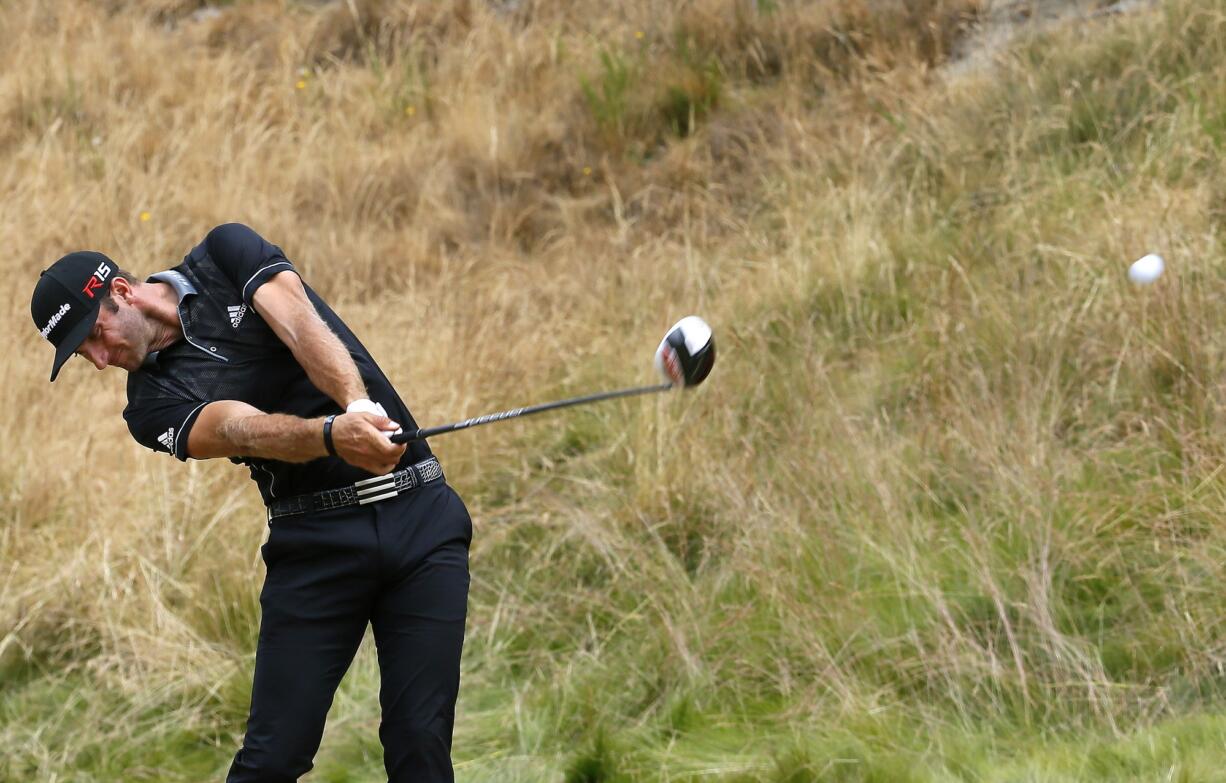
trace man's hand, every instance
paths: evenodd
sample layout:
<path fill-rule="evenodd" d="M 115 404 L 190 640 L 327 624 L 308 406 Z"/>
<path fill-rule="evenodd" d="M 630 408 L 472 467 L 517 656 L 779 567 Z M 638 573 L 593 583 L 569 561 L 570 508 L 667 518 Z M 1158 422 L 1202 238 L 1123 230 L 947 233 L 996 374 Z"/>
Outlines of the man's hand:
<path fill-rule="evenodd" d="M 387 417 L 386 411 L 382 405 L 365 398 L 351 401 L 346 408 L 346 413 L 362 412 L 371 413 L 383 417 Z M 387 437 L 391 437 L 392 434 L 397 434 L 404 431 L 401 429 L 396 429 L 394 433 L 386 433 Z"/>
<path fill-rule="evenodd" d="M 393 472 L 408 444 L 395 444 L 388 441 L 389 435 L 399 429 L 399 425 L 385 416 L 368 413 L 356 412 L 338 415 L 333 421 L 332 430 L 333 444 L 339 457 L 348 463 L 378 476 Z"/>

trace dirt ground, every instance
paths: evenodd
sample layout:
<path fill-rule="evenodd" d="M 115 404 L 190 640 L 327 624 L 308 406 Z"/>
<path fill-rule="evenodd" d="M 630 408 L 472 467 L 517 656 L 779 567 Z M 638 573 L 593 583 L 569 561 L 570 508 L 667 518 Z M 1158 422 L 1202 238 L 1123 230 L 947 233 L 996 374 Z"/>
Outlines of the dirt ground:
<path fill-rule="evenodd" d="M 1004 45 L 1016 35 L 1039 31 L 1055 25 L 1084 23 L 1114 15 L 1134 12 L 1154 7 L 1158 0 L 986 0 L 978 31 L 965 42 L 960 56 L 950 68 L 954 75 L 982 67 Z"/>

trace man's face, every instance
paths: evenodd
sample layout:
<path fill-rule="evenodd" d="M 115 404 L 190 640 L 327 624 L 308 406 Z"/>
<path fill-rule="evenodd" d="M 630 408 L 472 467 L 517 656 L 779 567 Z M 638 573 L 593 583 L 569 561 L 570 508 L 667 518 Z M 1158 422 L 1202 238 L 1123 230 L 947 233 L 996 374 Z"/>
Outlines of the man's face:
<path fill-rule="evenodd" d="M 100 371 L 111 365 L 120 367 L 130 372 L 139 369 L 148 352 L 152 331 L 144 315 L 134 306 L 118 296 L 113 296 L 111 300 L 119 308 L 113 312 L 104 304 L 100 307 L 96 322 L 90 334 L 81 344 L 75 353 L 87 359 Z"/>

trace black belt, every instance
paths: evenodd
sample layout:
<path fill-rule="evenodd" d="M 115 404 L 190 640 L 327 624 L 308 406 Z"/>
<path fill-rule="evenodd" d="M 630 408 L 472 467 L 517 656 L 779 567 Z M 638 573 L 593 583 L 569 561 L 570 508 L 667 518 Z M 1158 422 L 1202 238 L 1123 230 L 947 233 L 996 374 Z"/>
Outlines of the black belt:
<path fill-rule="evenodd" d="M 276 500 L 267 506 L 268 519 L 314 511 L 321 511 L 355 505 L 368 504 L 414 490 L 425 484 L 444 479 L 441 466 L 435 456 L 425 460 L 389 474 L 360 481 L 348 486 Z"/>

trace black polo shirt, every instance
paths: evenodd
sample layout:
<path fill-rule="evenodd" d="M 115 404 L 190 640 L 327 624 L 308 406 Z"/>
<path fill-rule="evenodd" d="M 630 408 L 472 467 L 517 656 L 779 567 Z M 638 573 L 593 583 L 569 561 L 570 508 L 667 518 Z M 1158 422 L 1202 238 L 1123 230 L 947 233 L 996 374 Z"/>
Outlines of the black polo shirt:
<path fill-rule="evenodd" d="M 290 351 L 253 307 L 253 295 L 264 282 L 283 271 L 298 273 L 282 251 L 242 224 L 216 226 L 175 268 L 152 275 L 147 281 L 171 284 L 178 296 L 178 311 L 185 338 L 149 356 L 139 370 L 129 374 L 127 387 L 128 403 L 123 414 L 133 438 L 149 448 L 186 461 L 188 436 L 200 410 L 211 401 L 240 400 L 262 411 L 312 418 L 343 411 L 334 401 L 316 388 Z M 230 460 L 248 466 L 266 504 L 273 499 L 344 486 L 372 475 L 337 458 L 322 457 L 303 464 L 242 456 Z M 366 386 L 369 398 L 383 405 L 389 417 L 406 429 L 417 428 L 412 415 L 363 345 L 332 310 L 304 281 L 305 292 L 319 314 L 350 352 Z M 418 462 L 432 453 L 423 441 L 410 443 L 398 467 Z"/>

